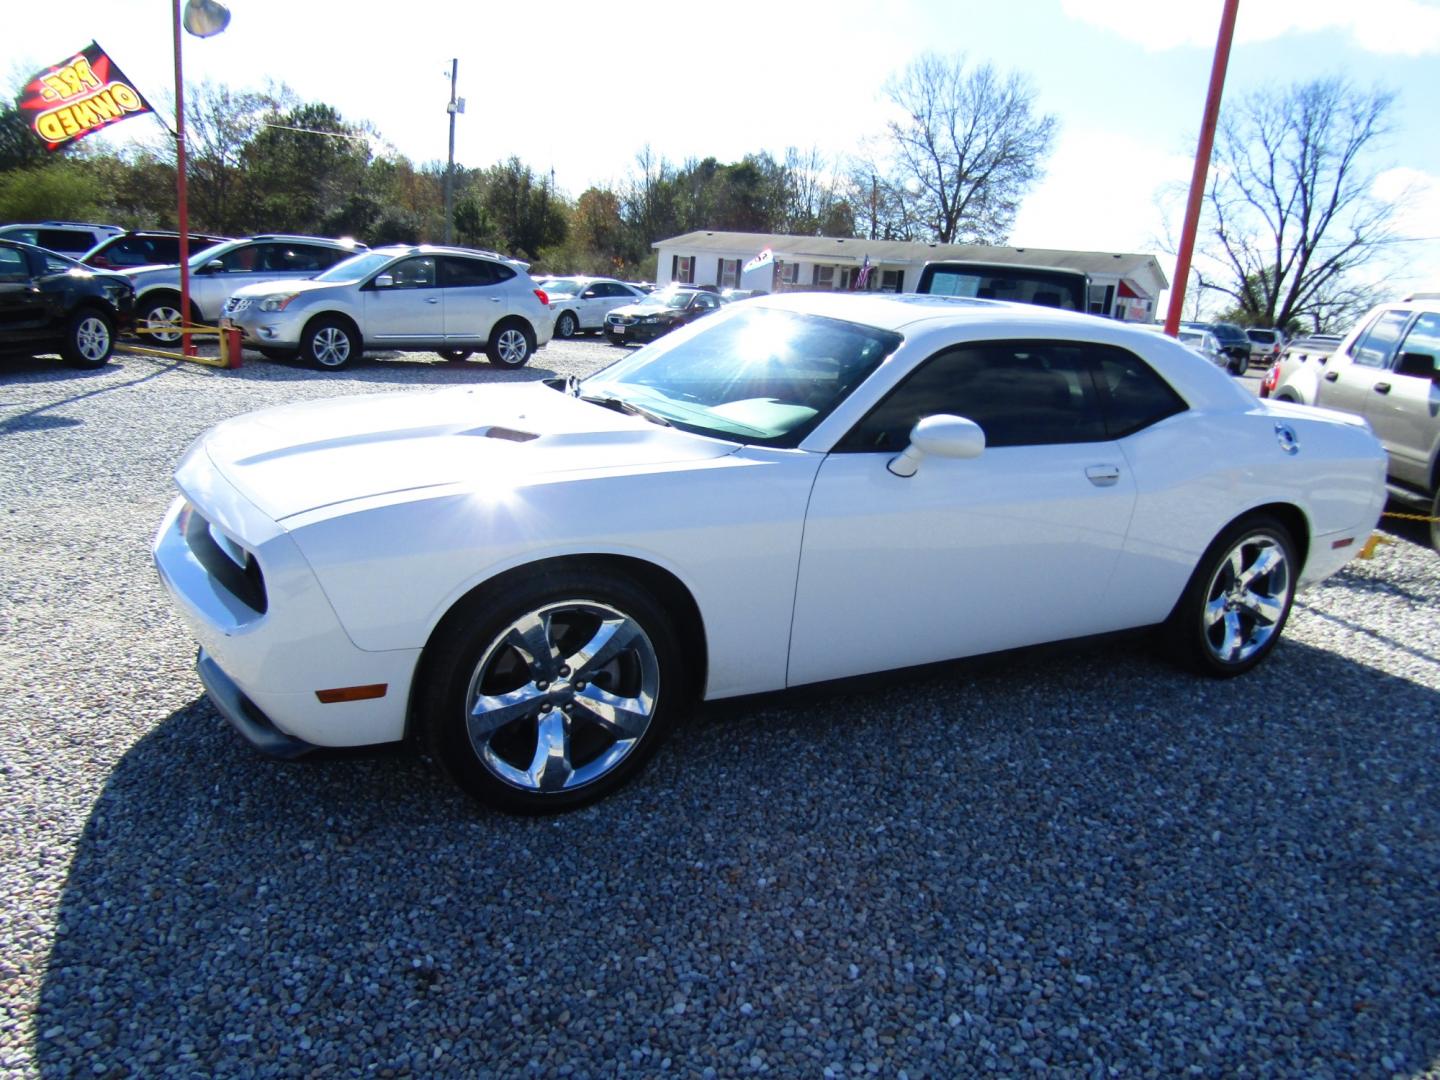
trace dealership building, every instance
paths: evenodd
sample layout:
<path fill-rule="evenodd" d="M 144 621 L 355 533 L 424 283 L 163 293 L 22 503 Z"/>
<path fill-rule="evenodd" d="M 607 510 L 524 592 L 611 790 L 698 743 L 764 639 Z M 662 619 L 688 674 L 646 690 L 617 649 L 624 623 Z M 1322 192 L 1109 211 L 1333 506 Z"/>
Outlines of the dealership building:
<path fill-rule="evenodd" d="M 1075 251 L 1043 248 L 914 242 L 711 231 L 697 231 L 657 242 L 657 284 L 682 283 L 777 292 L 798 290 L 842 291 L 857 288 L 862 278 L 867 291 L 902 292 L 915 289 L 922 267 L 930 261 L 958 261 L 1026 265 L 1083 271 L 1089 278 L 1090 312 L 1127 321 L 1153 322 L 1157 317 L 1156 300 L 1169 283 L 1156 258 L 1146 254 Z"/>

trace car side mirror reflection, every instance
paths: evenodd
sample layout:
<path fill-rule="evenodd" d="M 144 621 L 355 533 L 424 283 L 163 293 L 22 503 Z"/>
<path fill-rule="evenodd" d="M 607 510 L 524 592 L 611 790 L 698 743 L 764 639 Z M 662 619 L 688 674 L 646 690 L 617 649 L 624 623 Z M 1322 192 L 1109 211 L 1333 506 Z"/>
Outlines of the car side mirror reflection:
<path fill-rule="evenodd" d="M 922 459 L 927 455 L 958 459 L 974 458 L 982 454 L 986 444 L 983 429 L 972 420 L 954 415 L 938 414 L 923 418 L 912 428 L 908 447 L 887 464 L 888 471 L 897 476 L 908 477 L 915 475 Z"/>
<path fill-rule="evenodd" d="M 392 275 L 388 274 L 380 274 L 374 280 L 374 285 L 378 288 L 391 288 L 394 284 L 394 279 Z"/>
<path fill-rule="evenodd" d="M 1440 369 L 1436 365 L 1436 358 L 1430 354 L 1419 352 L 1404 352 L 1401 357 L 1396 370 L 1398 374 L 1427 378 L 1435 382 L 1440 382 Z"/>

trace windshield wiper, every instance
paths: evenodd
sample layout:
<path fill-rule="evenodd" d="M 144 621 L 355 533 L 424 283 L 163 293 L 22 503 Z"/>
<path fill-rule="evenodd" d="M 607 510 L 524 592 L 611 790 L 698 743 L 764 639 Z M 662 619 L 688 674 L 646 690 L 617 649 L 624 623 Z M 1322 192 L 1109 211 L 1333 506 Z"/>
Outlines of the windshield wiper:
<path fill-rule="evenodd" d="M 597 405 L 630 415 L 637 415 L 653 423 L 667 427 L 674 426 L 671 422 L 663 417 L 642 407 L 614 396 L 591 395 L 579 394 L 580 399 Z"/>

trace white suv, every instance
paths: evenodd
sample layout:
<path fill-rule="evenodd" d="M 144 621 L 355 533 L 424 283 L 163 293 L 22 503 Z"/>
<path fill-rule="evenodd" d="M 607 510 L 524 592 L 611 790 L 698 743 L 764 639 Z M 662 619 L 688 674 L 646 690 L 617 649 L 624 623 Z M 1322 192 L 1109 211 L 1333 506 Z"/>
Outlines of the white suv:
<path fill-rule="evenodd" d="M 447 360 L 460 361 L 482 348 L 493 365 L 519 369 L 552 337 L 553 319 L 545 293 L 538 289 L 521 264 L 494 253 L 461 248 L 394 245 L 359 254 L 306 281 L 257 284 L 239 289 L 225 306 L 222 324 L 241 329 L 245 343 L 271 358 L 298 356 L 321 370 L 343 369 L 367 348 L 407 351 L 434 351 Z"/>
<path fill-rule="evenodd" d="M 639 289 L 614 279 L 575 276 L 571 277 L 548 277 L 540 280 L 539 285 L 550 297 L 550 307 L 555 316 L 555 337 L 568 338 L 578 332 L 589 331 L 600 332 L 604 330 L 607 315 L 615 308 L 640 301 L 647 295 Z"/>
<path fill-rule="evenodd" d="M 190 258 L 189 300 L 191 322 L 215 324 L 227 300 L 239 287 L 255 283 L 289 282 L 310 278 L 367 247 L 352 240 L 278 234 L 265 234 L 234 240 L 198 252 Z M 176 265 L 122 270 L 136 288 L 136 325 L 149 329 L 148 337 L 168 344 L 179 339 L 180 307 L 180 266 Z"/>

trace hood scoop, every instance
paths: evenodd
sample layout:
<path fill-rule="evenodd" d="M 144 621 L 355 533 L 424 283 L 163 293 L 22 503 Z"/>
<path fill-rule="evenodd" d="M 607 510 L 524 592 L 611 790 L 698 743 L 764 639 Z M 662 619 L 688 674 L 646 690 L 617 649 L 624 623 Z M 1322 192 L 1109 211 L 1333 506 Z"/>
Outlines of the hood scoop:
<path fill-rule="evenodd" d="M 531 441 L 539 437 L 536 433 L 518 430 L 501 426 L 490 426 L 485 428 L 475 429 L 467 434 L 505 441 L 521 443 Z"/>

